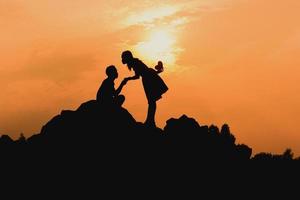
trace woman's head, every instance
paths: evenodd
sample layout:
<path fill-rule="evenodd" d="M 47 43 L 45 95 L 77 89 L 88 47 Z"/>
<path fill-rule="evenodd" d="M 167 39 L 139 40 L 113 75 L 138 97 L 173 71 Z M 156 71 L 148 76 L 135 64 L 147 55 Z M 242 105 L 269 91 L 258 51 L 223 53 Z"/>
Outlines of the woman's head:
<path fill-rule="evenodd" d="M 128 62 L 129 62 L 133 59 L 133 55 L 132 55 L 131 51 L 127 50 L 123 52 L 121 58 L 122 56 L 122 63 L 124 64 L 128 64 Z"/>

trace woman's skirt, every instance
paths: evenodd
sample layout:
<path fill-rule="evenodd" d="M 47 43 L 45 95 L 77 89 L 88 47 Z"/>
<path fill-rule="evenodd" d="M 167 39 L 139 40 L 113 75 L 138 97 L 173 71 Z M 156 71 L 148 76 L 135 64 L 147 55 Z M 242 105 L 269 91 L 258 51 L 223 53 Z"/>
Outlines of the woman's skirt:
<path fill-rule="evenodd" d="M 152 101 L 156 101 L 162 98 L 162 94 L 164 94 L 168 89 L 167 85 L 165 83 L 162 79 L 157 73 L 154 69 L 150 68 L 149 69 L 144 75 L 143 73 L 142 80 L 145 92 L 148 102 Z"/>

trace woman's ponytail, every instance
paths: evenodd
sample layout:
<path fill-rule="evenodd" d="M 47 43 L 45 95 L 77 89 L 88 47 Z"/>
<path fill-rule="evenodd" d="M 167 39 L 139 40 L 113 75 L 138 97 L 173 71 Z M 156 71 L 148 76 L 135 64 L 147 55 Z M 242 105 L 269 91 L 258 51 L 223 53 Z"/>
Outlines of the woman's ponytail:
<path fill-rule="evenodd" d="M 158 61 L 158 63 L 155 67 L 155 68 L 157 71 L 159 73 L 164 71 L 163 63 L 160 61 Z"/>

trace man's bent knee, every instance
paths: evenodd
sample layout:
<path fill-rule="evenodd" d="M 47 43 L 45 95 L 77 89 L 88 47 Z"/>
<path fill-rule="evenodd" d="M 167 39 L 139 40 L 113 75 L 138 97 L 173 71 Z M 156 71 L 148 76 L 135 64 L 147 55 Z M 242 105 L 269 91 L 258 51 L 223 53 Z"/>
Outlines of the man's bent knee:
<path fill-rule="evenodd" d="M 118 95 L 116 99 L 116 102 L 117 106 L 121 107 L 123 104 L 125 100 L 125 96 L 123 95 Z"/>

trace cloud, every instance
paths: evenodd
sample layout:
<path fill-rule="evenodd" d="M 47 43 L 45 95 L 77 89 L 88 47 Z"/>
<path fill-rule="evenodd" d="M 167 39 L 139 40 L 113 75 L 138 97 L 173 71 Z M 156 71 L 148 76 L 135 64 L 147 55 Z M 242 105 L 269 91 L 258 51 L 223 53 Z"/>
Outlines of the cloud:
<path fill-rule="evenodd" d="M 127 6 L 127 12 L 130 14 L 122 20 L 122 28 L 133 33 L 135 37 L 133 40 L 127 37 L 122 43 L 127 49 L 132 49 L 140 58 L 149 62 L 153 65 L 159 59 L 164 60 L 167 64 L 172 66 L 173 72 L 178 66 L 177 61 L 180 55 L 185 49 L 185 47 L 181 46 L 179 41 L 182 32 L 186 32 L 188 25 L 195 20 L 198 20 L 201 14 L 219 9 L 224 9 L 226 4 L 230 0 L 224 0 L 202 1 L 192 0 L 194 1 L 173 1 L 155 2 L 151 4 L 136 6 L 129 9 Z"/>
<path fill-rule="evenodd" d="M 177 6 L 165 5 L 164 6 L 158 7 L 153 8 L 142 11 L 135 13 L 131 14 L 125 21 L 125 25 L 129 26 L 142 24 L 153 23 L 155 20 L 163 18 L 169 16 L 174 15 L 177 11 L 178 13 L 179 9 Z"/>
<path fill-rule="evenodd" d="M 164 19 L 176 15 L 177 20 L 180 20 L 182 17 L 186 19 L 191 15 L 195 14 L 199 15 L 199 12 L 204 12 L 222 8 L 224 8 L 224 3 L 230 0 L 221 0 L 203 1 L 193 0 L 191 1 L 178 1 L 158 2 L 152 4 L 146 7 L 141 5 L 139 8 L 126 9 L 130 16 L 124 18 L 123 23 L 125 26 L 144 25 L 146 26 L 155 23 L 156 21 Z M 223 4 L 220 5 L 221 1 Z"/>

